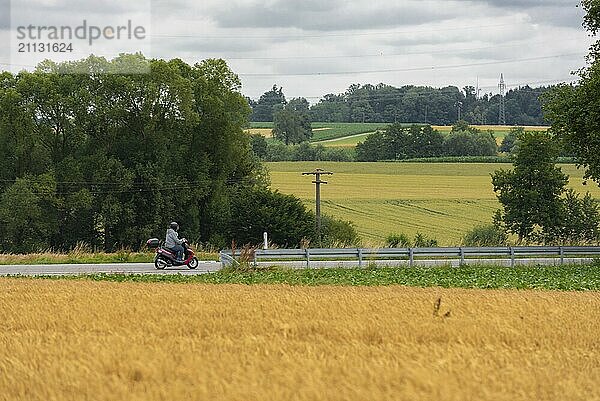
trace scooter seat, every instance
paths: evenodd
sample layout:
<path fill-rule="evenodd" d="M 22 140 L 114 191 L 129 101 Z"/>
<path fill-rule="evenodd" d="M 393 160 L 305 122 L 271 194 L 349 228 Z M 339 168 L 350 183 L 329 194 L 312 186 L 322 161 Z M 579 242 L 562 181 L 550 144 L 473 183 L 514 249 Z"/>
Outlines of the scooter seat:
<path fill-rule="evenodd" d="M 174 257 L 175 257 L 175 253 L 174 252 L 170 250 L 165 248 L 161 248 L 162 251 Z"/>

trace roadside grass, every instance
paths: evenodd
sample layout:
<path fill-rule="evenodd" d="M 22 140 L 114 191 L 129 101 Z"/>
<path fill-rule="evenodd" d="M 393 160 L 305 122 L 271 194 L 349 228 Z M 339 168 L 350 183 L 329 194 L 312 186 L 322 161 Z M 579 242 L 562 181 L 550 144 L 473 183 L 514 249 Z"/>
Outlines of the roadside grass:
<path fill-rule="evenodd" d="M 67 253 L 62 253 L 50 251 L 28 254 L 0 254 L 0 265 L 31 265 L 54 264 L 102 264 L 125 263 L 152 263 L 154 259 L 154 252 L 134 252 L 126 250 L 122 250 L 114 253 L 90 252 L 83 252 L 75 251 Z M 195 255 L 201 260 L 218 260 L 218 254 L 213 252 L 200 252 Z"/>
<path fill-rule="evenodd" d="M 61 277 L 61 279 L 120 282 L 228 284 L 260 285 L 265 284 L 283 284 L 293 286 L 388 286 L 394 285 L 425 288 L 431 287 L 478 289 L 525 289 L 575 291 L 600 291 L 600 261 L 588 265 L 494 267 L 490 266 L 467 266 L 455 267 L 445 266 L 426 268 L 395 268 L 370 266 L 366 268 L 294 269 L 283 268 L 275 266 L 268 268 L 253 268 L 249 266 L 236 269 L 226 269 L 213 273 L 191 276 L 185 275 L 129 275 L 101 274 Z M 38 278 L 58 279 L 54 276 L 37 277 Z"/>

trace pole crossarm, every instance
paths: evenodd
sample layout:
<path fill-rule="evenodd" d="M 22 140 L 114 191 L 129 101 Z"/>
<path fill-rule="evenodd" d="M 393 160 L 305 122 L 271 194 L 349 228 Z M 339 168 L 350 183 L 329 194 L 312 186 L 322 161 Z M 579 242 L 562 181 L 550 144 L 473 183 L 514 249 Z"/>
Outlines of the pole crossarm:
<path fill-rule="evenodd" d="M 311 172 L 305 172 L 301 174 L 303 175 L 313 175 L 317 176 L 324 175 L 333 175 L 334 173 L 317 168 L 317 169 Z"/>

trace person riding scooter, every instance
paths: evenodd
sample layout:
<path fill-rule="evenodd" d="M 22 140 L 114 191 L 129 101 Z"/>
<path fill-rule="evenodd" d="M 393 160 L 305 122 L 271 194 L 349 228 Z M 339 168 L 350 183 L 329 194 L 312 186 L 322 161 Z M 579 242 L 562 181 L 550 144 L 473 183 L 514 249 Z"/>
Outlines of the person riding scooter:
<path fill-rule="evenodd" d="M 179 227 L 178 222 L 171 222 L 170 226 L 167 230 L 166 234 L 166 238 L 164 247 L 170 250 L 175 253 L 177 258 L 178 262 L 183 262 L 184 251 L 184 247 L 182 245 L 185 241 L 185 239 L 179 239 L 178 233 Z"/>

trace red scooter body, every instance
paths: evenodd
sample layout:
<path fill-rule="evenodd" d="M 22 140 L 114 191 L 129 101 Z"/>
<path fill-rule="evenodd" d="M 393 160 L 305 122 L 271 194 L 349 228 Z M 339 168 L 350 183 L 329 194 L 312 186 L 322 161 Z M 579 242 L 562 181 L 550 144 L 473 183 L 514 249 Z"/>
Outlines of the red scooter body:
<path fill-rule="evenodd" d="M 199 262 L 193 250 L 186 241 L 182 244 L 184 248 L 184 261 L 182 262 L 178 261 L 175 253 L 159 245 L 155 245 L 158 240 L 156 239 L 150 239 L 147 243 L 151 248 L 154 244 L 156 247 L 156 255 L 154 260 L 155 268 L 159 270 L 163 270 L 167 267 L 171 267 L 186 266 L 191 269 L 197 269 Z"/>

